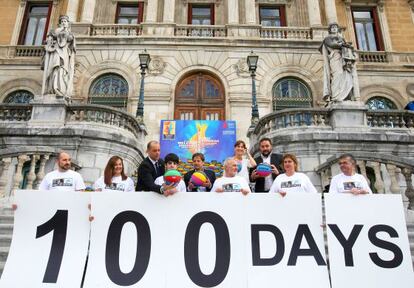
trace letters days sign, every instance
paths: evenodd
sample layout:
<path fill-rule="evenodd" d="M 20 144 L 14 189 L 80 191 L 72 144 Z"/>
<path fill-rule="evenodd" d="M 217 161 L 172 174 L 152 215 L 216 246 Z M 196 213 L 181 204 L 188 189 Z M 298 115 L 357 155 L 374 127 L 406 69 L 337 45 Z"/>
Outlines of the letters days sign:
<path fill-rule="evenodd" d="M 332 288 L 366 287 L 379 288 L 387 288 L 391 287 L 406 288 L 414 288 L 414 276 L 405 221 L 402 200 L 400 195 L 364 195 L 354 196 L 350 194 L 339 195 L 325 195 L 328 242 L 328 250 L 330 262 Z"/>
<path fill-rule="evenodd" d="M 4 288 L 37 287 L 51 287 L 67 288 L 80 287 L 86 259 L 88 247 L 90 225 L 88 219 L 89 213 L 88 206 L 90 193 L 70 192 L 43 192 L 26 190 L 24 191 L 16 191 L 15 202 L 18 207 L 15 212 L 13 238 L 5 268 L 0 281 L 0 287 Z"/>

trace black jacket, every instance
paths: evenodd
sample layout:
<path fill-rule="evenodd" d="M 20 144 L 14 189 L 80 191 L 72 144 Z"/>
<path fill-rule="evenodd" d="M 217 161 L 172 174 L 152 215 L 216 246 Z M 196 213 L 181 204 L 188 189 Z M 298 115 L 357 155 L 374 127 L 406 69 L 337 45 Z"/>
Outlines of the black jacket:
<path fill-rule="evenodd" d="M 209 179 L 211 183 L 212 186 L 209 188 L 206 187 L 206 191 L 210 191 L 216 179 L 215 173 L 212 171 L 207 169 L 203 170 L 203 171 Z M 188 190 L 188 187 L 191 177 L 195 171 L 196 170 L 190 170 L 192 171 L 188 171 L 184 176 L 184 181 L 187 188 Z M 198 188 L 194 188 L 191 192 L 196 192 Z"/>
<path fill-rule="evenodd" d="M 164 175 L 165 171 L 165 165 L 163 160 L 159 158 L 158 162 L 160 173 L 157 175 L 155 168 L 148 156 L 138 167 L 138 178 L 137 180 L 136 191 L 152 191 L 160 193 L 161 186 L 154 183 L 155 179 L 160 176 Z"/>
<path fill-rule="evenodd" d="M 265 192 L 269 192 L 264 190 L 265 184 L 265 178 L 258 178 L 254 181 L 251 177 L 252 171 L 257 168 L 251 168 L 250 171 L 250 180 L 251 182 L 255 182 L 255 191 L 256 193 Z M 279 173 L 283 173 L 283 169 L 281 167 L 281 162 L 283 155 L 281 154 L 273 153 L 271 154 L 271 158 L 270 160 L 271 164 L 275 165 L 279 172 Z M 256 164 L 258 165 L 264 161 L 260 155 L 259 157 L 255 158 Z M 275 179 L 277 175 L 272 174 L 273 181 Z"/>

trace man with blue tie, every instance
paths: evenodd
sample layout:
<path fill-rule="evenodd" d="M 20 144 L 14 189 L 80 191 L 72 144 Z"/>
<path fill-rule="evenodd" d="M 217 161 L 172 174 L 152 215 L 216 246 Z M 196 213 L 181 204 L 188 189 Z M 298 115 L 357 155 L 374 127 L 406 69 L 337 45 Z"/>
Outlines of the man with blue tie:
<path fill-rule="evenodd" d="M 158 185 L 154 183 L 156 178 L 165 174 L 165 168 L 164 161 L 160 157 L 160 144 L 156 141 L 152 141 L 148 142 L 147 147 L 147 151 L 148 157 L 145 158 L 138 168 L 138 179 L 136 187 L 136 191 L 153 191 L 164 195 L 164 192 L 173 188 L 173 183 L 170 187 L 164 183 L 163 185 Z"/>

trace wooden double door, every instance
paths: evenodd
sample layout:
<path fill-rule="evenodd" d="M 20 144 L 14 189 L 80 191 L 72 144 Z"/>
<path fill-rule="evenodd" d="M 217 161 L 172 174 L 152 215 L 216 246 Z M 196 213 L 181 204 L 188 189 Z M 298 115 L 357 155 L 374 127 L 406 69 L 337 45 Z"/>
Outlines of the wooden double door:
<path fill-rule="evenodd" d="M 197 72 L 182 79 L 177 85 L 175 93 L 175 106 L 174 119 L 181 120 L 225 120 L 225 105 L 224 88 L 220 81 L 215 77 L 213 75 L 202 72 Z"/>

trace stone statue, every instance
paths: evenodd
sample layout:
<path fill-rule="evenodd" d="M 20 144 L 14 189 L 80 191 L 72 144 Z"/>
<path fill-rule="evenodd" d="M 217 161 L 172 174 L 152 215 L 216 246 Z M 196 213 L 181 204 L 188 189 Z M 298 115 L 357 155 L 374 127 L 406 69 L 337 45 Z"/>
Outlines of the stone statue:
<path fill-rule="evenodd" d="M 330 24 L 328 29 L 329 35 L 325 37 L 319 50 L 322 53 L 324 61 L 323 80 L 323 99 L 327 102 L 341 102 L 347 100 L 359 100 L 359 87 L 357 77 L 355 64 L 356 60 L 356 53 L 351 43 L 346 41 L 340 34 L 340 26 L 336 23 Z"/>
<path fill-rule="evenodd" d="M 45 48 L 45 54 L 43 60 L 42 67 L 44 71 L 43 78 L 42 95 L 53 94 L 58 98 L 62 98 L 69 100 L 72 94 L 73 88 L 73 80 L 76 48 L 74 35 L 70 30 L 68 16 L 64 15 L 59 17 L 59 27 L 48 33 Z"/>

